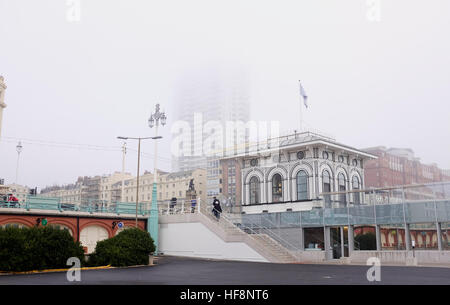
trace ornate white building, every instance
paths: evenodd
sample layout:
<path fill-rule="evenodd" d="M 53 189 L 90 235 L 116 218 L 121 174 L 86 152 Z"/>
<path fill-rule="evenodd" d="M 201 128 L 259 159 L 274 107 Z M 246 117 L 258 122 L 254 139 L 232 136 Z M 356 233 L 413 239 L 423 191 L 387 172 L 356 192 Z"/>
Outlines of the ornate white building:
<path fill-rule="evenodd" d="M 248 213 L 275 212 L 309 210 L 315 205 L 314 200 L 319 198 L 320 194 L 324 193 L 364 189 L 364 161 L 377 157 L 360 150 L 338 143 L 334 139 L 309 132 L 275 138 L 248 148 L 246 153 L 222 158 L 222 164 L 228 164 L 231 159 L 239 164 L 241 179 L 240 198 L 241 212 Z M 360 204 L 362 199 L 358 193 L 354 193 L 347 199 L 346 195 L 324 196 L 325 204 L 332 206 L 344 206 L 347 201 L 352 204 Z"/>

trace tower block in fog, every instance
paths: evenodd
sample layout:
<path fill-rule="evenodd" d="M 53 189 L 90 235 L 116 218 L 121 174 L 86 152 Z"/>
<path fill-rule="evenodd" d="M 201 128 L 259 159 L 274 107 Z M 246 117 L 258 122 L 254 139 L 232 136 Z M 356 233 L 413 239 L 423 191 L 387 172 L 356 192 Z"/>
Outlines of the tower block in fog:
<path fill-rule="evenodd" d="M 3 76 L 0 76 L 0 136 L 1 138 L 2 125 L 3 109 L 7 106 L 4 102 L 5 90 L 7 88 L 4 82 L 4 80 Z"/>
<path fill-rule="evenodd" d="M 208 151 L 208 142 L 213 138 L 218 141 L 215 150 L 220 154 L 218 147 L 224 147 L 228 144 L 227 139 L 238 143 L 246 143 L 246 136 L 233 130 L 227 130 L 226 122 L 236 122 L 248 123 L 250 116 L 250 107 L 249 82 L 246 70 L 238 65 L 231 63 L 227 67 L 223 64 L 198 66 L 185 72 L 178 81 L 177 86 L 175 118 L 177 122 L 185 122 L 188 127 L 188 138 L 180 148 L 184 151 L 173 159 L 173 170 L 178 171 L 187 171 L 202 168 L 207 170 L 207 200 L 211 200 L 212 196 L 219 196 L 222 192 L 222 180 L 218 158 L 214 153 Z"/>

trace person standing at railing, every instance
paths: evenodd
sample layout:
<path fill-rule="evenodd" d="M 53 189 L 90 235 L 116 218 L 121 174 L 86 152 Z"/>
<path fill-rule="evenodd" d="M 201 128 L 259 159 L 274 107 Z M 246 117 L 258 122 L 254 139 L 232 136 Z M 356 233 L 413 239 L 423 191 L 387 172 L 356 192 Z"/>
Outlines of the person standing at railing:
<path fill-rule="evenodd" d="M 12 207 L 17 207 L 19 205 L 19 201 L 18 198 L 17 198 L 12 194 L 8 194 L 8 205 Z"/>
<path fill-rule="evenodd" d="M 215 197 L 213 197 L 213 212 L 217 219 L 219 220 L 220 218 L 220 213 L 222 213 L 222 210 L 220 205 L 220 201 Z"/>
<path fill-rule="evenodd" d="M 169 210 L 171 214 L 175 214 L 176 213 L 175 208 L 177 203 L 177 199 L 176 197 L 172 197 L 170 200 L 169 205 Z"/>

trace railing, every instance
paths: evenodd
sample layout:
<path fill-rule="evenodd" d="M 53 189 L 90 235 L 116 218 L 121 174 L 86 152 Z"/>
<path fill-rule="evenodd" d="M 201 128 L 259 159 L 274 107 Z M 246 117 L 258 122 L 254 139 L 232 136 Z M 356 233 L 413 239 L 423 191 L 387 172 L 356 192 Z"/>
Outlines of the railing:
<path fill-rule="evenodd" d="M 33 210 L 43 210 L 64 212 L 66 211 L 94 213 L 110 213 L 119 215 L 123 214 L 128 215 L 136 215 L 136 209 L 139 216 L 149 216 L 151 211 L 151 203 L 147 202 L 141 202 L 136 206 L 136 202 L 117 202 L 109 203 L 103 200 L 91 199 L 84 199 L 82 203 L 78 204 L 62 202 L 60 198 L 54 197 L 32 196 L 28 196 L 25 202 L 20 204 L 18 202 L 10 201 L 0 201 L 0 208 L 20 208 L 28 211 Z M 179 200 L 175 206 L 169 201 L 158 201 L 158 210 L 160 215 L 187 213 L 197 213 L 200 206 L 200 199 L 196 199 L 194 206 L 191 201 L 183 200 Z"/>
<path fill-rule="evenodd" d="M 450 222 L 450 200 L 440 200 L 417 202 L 408 202 L 392 204 L 368 205 L 356 205 L 344 207 L 328 208 L 315 208 L 305 211 L 300 211 L 248 214 L 240 216 L 244 219 L 253 217 L 263 219 L 254 221 L 258 222 L 270 217 L 279 221 L 282 228 L 297 227 L 313 227 L 351 225 L 382 225 L 412 223 L 425 223 Z"/>
<path fill-rule="evenodd" d="M 285 248 L 288 253 L 297 258 L 300 248 L 291 242 L 283 235 L 281 231 L 277 232 L 269 227 L 275 225 L 269 221 L 268 226 L 262 223 L 256 223 L 249 221 L 242 221 L 242 214 L 236 214 L 221 212 L 213 208 L 213 204 L 203 204 L 199 210 L 199 212 L 212 219 L 217 220 L 217 224 L 226 230 L 237 230 L 248 235 L 251 238 L 257 235 L 262 236 L 266 235 L 281 246 Z M 214 210 L 218 214 L 214 215 Z"/>
<path fill-rule="evenodd" d="M 274 223 L 268 219 L 263 220 L 266 223 L 260 222 L 258 223 L 253 221 L 249 218 L 242 219 L 242 217 L 234 217 L 235 215 L 231 214 L 225 216 L 228 220 L 241 229 L 245 232 L 251 234 L 265 234 L 272 238 L 283 246 L 288 250 L 301 251 L 300 247 L 289 241 L 289 236 L 291 234 L 283 230 L 278 226 Z M 298 235 L 298 232 L 295 233 Z"/>
<path fill-rule="evenodd" d="M 403 203 L 404 202 L 432 202 L 438 200 L 450 199 L 450 182 L 436 182 L 438 183 L 416 184 L 380 188 L 369 188 L 371 189 L 345 191 L 322 193 L 320 194 L 325 204 L 325 207 L 344 207 L 348 205 L 368 205 L 391 204 Z"/>
<path fill-rule="evenodd" d="M 203 214 L 204 215 L 213 220 L 218 220 L 217 224 L 225 230 L 235 230 L 239 232 L 241 232 L 241 230 L 231 221 L 225 216 L 228 214 L 221 212 L 223 213 L 219 213 L 219 217 L 215 216 L 213 212 L 213 206 L 212 204 L 202 203 L 199 209 L 199 213 Z"/>
<path fill-rule="evenodd" d="M 137 208 L 135 203 L 130 203 L 116 202 L 109 204 L 105 201 L 92 199 L 88 199 L 84 202 L 80 204 L 66 203 L 60 201 L 60 198 L 55 198 L 36 196 L 28 196 L 25 202 L 20 204 L 20 205 L 10 201 L 0 201 L 0 208 L 17 208 L 24 209 L 28 211 L 33 210 L 43 210 L 64 212 L 69 211 L 77 212 L 100 213 L 110 213 L 120 215 L 120 214 L 131 215 L 136 215 L 136 209 L 139 216 L 146 216 L 150 214 L 150 211 L 146 203 L 138 203 Z"/>
<path fill-rule="evenodd" d="M 245 153 L 249 154 L 254 153 L 265 150 L 274 149 L 290 145 L 295 143 L 304 142 L 315 140 L 325 140 L 331 142 L 336 142 L 336 140 L 333 136 L 325 134 L 321 131 L 309 129 L 308 131 L 298 132 L 288 132 L 288 134 L 277 136 L 278 137 L 269 138 L 259 141 L 246 142 L 237 144 L 227 148 L 223 149 L 216 150 L 211 153 L 212 156 L 219 154 L 219 155 L 230 156 L 237 154 L 241 154 Z"/>
<path fill-rule="evenodd" d="M 0 208 L 20 208 L 21 205 L 20 202 L 16 201 L 0 200 Z"/>
<path fill-rule="evenodd" d="M 200 198 L 197 198 L 193 203 L 192 200 L 179 200 L 175 203 L 170 200 L 159 201 L 158 204 L 158 210 L 160 215 L 186 214 L 189 213 L 197 213 L 199 209 L 200 203 Z"/>

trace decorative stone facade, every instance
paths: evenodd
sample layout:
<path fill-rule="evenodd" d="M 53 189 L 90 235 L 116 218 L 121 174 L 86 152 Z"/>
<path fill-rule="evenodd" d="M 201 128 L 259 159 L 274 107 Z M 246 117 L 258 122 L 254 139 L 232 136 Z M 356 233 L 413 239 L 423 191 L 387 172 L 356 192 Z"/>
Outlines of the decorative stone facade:
<path fill-rule="evenodd" d="M 280 138 L 276 146 L 262 147 L 258 145 L 256 150 L 250 150 L 244 154 L 224 158 L 221 163 L 225 164 L 233 159 L 240 164 L 241 185 L 240 192 L 242 212 L 250 213 L 292 211 L 312 208 L 313 200 L 319 198 L 321 193 L 344 191 L 364 188 L 364 162 L 375 157 L 375 156 L 348 146 L 337 143 L 332 139 L 315 134 L 303 133 Z M 356 198 L 350 198 L 355 203 L 359 203 Z"/>

